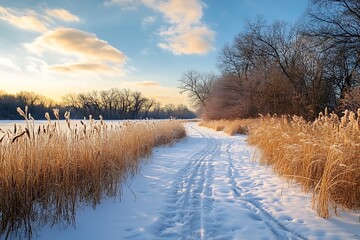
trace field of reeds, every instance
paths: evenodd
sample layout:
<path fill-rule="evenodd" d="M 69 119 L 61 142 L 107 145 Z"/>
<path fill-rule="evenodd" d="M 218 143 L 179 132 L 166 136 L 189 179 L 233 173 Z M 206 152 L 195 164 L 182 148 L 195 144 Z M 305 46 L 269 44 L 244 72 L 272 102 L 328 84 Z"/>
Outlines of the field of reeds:
<path fill-rule="evenodd" d="M 76 210 L 80 204 L 91 204 L 95 207 L 103 197 L 121 197 L 122 182 L 129 176 L 137 172 L 141 159 L 150 155 L 154 147 L 172 142 L 185 136 L 185 130 L 182 124 L 176 121 L 140 122 L 125 122 L 121 124 L 108 125 L 101 118 L 96 121 L 90 117 L 90 119 L 76 124 L 70 120 L 70 112 L 65 112 L 65 123 L 59 122 L 59 111 L 54 109 L 55 120 L 51 120 L 49 114 L 45 115 L 48 121 L 45 125 L 35 127 L 33 118 L 27 113 L 18 108 L 18 113 L 25 118 L 25 126 L 14 125 L 14 129 L 5 131 L 0 130 L 0 237 L 26 237 L 31 238 L 37 229 L 47 224 L 62 224 L 67 225 L 75 223 Z"/>
<path fill-rule="evenodd" d="M 299 182 L 303 191 L 313 193 L 313 206 L 317 211 L 318 215 L 325 218 L 329 218 L 334 210 L 336 214 L 338 209 L 360 210 L 360 110 L 356 113 L 347 111 L 340 117 L 335 114 L 321 113 L 315 121 L 309 122 L 300 117 L 295 116 L 271 117 L 264 117 L 248 122 L 248 143 L 258 147 L 260 155 L 259 159 L 262 163 L 272 165 L 275 172 L 291 181 Z M 223 121 L 226 127 L 221 126 L 217 120 L 213 124 L 212 128 L 223 130 L 231 135 L 234 132 L 243 133 L 236 130 L 242 125 L 246 125 L 242 120 L 232 122 Z M 208 121 L 205 126 L 212 126 Z"/>

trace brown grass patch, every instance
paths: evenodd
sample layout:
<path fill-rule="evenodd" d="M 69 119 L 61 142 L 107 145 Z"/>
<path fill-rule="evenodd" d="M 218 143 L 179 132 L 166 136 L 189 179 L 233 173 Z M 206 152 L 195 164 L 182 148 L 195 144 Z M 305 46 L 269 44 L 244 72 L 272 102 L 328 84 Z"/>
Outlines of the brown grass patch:
<path fill-rule="evenodd" d="M 239 119 L 235 120 L 223 120 L 203 121 L 199 122 L 199 125 L 205 127 L 210 128 L 216 131 L 223 131 L 229 135 L 242 134 L 248 134 L 249 132 L 249 128 L 257 121 L 254 119 Z"/>
<path fill-rule="evenodd" d="M 15 125 L 14 130 L 0 133 L 0 236 L 10 237 L 19 236 L 31 237 L 36 227 L 40 227 L 48 223 L 53 224 L 63 223 L 66 225 L 75 223 L 75 216 L 77 205 L 82 202 L 90 203 L 95 207 L 103 197 L 116 197 L 121 195 L 121 183 L 127 176 L 136 174 L 139 165 L 140 159 L 150 155 L 153 147 L 169 143 L 186 135 L 183 125 L 175 121 L 145 122 L 126 122 L 120 125 L 107 125 L 101 118 L 98 122 L 91 118 L 87 121 L 81 121 L 80 125 L 75 125 L 71 122 L 69 113 L 65 113 L 66 125 L 61 125 L 59 120 L 52 121 L 47 114 L 48 124 L 34 128 L 34 121 L 28 113 L 18 109 L 19 113 L 25 117 L 26 127 L 19 127 Z M 59 112 L 54 110 L 55 117 L 59 119 Z"/>

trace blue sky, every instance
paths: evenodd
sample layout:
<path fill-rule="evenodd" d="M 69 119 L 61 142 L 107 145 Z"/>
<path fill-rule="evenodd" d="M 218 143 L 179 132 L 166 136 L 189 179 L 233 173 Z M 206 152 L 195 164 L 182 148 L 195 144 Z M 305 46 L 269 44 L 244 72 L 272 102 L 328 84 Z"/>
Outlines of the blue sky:
<path fill-rule="evenodd" d="M 0 90 L 13 93 L 23 90 L 34 91 L 55 99 L 60 99 L 63 94 L 106 89 L 116 87 L 142 91 L 147 97 L 154 97 L 165 103 L 186 103 L 186 97 L 178 94 L 178 80 L 183 72 L 192 69 L 217 72 L 216 65 L 218 51 L 226 43 L 232 41 L 233 37 L 243 29 L 245 19 L 253 19 L 261 14 L 268 21 L 283 20 L 291 24 L 296 22 L 304 12 L 308 2 L 307 0 L 158 0 L 96 0 L 34 1 L 26 0 L 10 1 L 0 0 Z"/>

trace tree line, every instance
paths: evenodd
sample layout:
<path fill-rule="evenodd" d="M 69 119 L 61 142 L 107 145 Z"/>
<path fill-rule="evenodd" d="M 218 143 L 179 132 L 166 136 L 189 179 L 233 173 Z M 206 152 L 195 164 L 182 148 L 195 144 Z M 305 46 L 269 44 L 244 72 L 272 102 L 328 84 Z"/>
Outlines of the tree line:
<path fill-rule="evenodd" d="M 21 119 L 16 110 L 17 106 L 23 109 L 28 105 L 29 113 L 36 119 L 44 119 L 45 112 L 52 112 L 52 109 L 57 108 L 62 112 L 70 111 L 72 118 L 80 119 L 91 115 L 96 118 L 100 115 L 105 119 L 139 119 L 152 118 L 156 119 L 175 118 L 183 119 L 194 118 L 195 114 L 184 104 L 180 104 L 176 106 L 173 104 L 167 104 L 163 106 L 155 99 L 146 97 L 140 92 L 127 89 L 120 89 L 114 88 L 107 90 L 93 91 L 75 94 L 68 94 L 64 95 L 61 102 L 57 103 L 51 99 L 34 92 L 22 91 L 15 94 L 10 94 L 0 90 L 0 119 Z"/>
<path fill-rule="evenodd" d="M 318 113 L 326 108 L 336 111 L 340 111 L 345 108 L 351 108 L 355 110 L 360 107 L 360 11 L 360 2 L 356 0 L 311 0 L 305 15 L 299 24 L 291 26 L 285 22 L 277 21 L 270 23 L 259 17 L 254 20 L 247 21 L 245 29 L 235 36 L 232 42 L 226 45 L 219 51 L 218 60 L 218 65 L 221 75 L 217 76 L 207 73 L 201 73 L 196 70 L 190 70 L 184 73 L 180 80 L 180 88 L 189 94 L 190 99 L 200 108 L 203 117 L 211 119 L 228 118 L 241 118 L 254 117 L 260 114 L 294 114 L 312 118 L 316 117 Z"/>

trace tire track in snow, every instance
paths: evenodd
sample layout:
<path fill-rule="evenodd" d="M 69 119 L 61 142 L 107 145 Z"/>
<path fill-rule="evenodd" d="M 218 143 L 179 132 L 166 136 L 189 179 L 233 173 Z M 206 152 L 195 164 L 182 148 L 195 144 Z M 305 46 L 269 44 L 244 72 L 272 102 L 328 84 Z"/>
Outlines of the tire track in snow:
<path fill-rule="evenodd" d="M 247 172 L 245 171 L 241 171 L 242 166 L 238 166 L 234 167 L 234 161 L 231 152 L 231 148 L 234 144 L 236 140 L 232 140 L 226 147 L 226 153 L 228 161 L 228 167 L 227 172 L 230 185 L 234 195 L 238 200 L 242 202 L 243 207 L 244 207 L 256 214 L 254 219 L 262 221 L 266 224 L 277 239 L 306 239 L 306 238 L 295 232 L 289 229 L 280 222 L 273 216 L 262 207 L 260 203 L 253 198 L 249 198 L 246 193 L 246 189 L 239 187 L 236 179 L 245 179 L 245 177 L 241 176 L 239 172 Z M 254 187 L 250 185 L 246 187 L 249 189 Z"/>
<path fill-rule="evenodd" d="M 190 161 L 184 168 L 180 169 L 176 178 L 172 185 L 171 195 L 168 200 L 168 205 L 159 222 L 160 224 L 155 234 L 162 238 L 181 239 L 190 237 L 194 239 L 207 239 L 216 235 L 215 228 L 208 224 L 214 224 L 209 215 L 213 207 L 213 195 L 212 188 L 214 167 L 212 163 L 214 159 L 220 152 L 220 143 L 210 134 L 205 133 L 193 127 L 191 131 L 195 131 L 206 139 L 206 145 L 199 151 L 192 156 Z"/>

